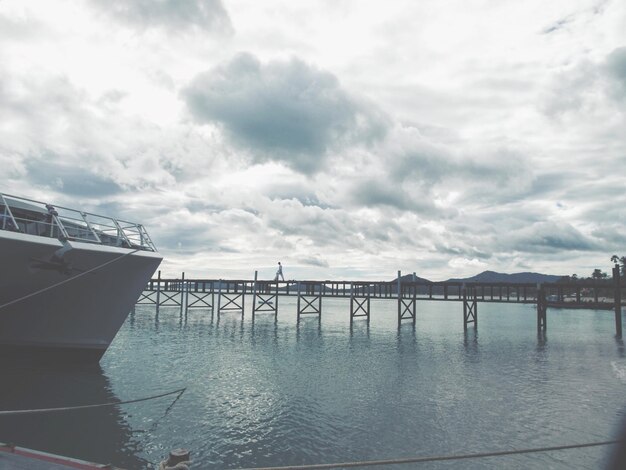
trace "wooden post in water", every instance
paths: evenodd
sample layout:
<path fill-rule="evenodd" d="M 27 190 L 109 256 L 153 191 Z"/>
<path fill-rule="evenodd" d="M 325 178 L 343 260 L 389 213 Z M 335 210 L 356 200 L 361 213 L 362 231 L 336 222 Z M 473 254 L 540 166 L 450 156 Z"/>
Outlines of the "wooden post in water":
<path fill-rule="evenodd" d="M 184 308 L 183 306 L 185 298 L 185 274 L 183 271 L 181 277 L 180 290 L 180 317 L 182 317 Z"/>
<path fill-rule="evenodd" d="M 297 293 L 298 291 L 297 298 L 297 318 L 298 322 L 300 321 L 301 309 L 300 311 L 301 297 L 301 288 L 299 280 L 297 283 Z"/>
<path fill-rule="evenodd" d="M 477 298 L 476 294 L 475 287 L 470 287 L 469 289 L 462 283 L 463 310 L 464 322 L 464 330 L 467 330 L 467 325 L 470 323 L 474 323 L 474 327 L 477 328 Z"/>
<path fill-rule="evenodd" d="M 156 305 L 156 312 L 158 315 L 160 303 L 160 296 L 161 276 L 161 272 L 159 269 L 158 273 L 157 286 Z"/>
<path fill-rule="evenodd" d="M 258 271 L 255 270 L 254 275 L 253 293 L 252 310 L 252 315 L 253 319 L 255 317 L 256 303 L 257 291 L 257 287 Z"/>
<path fill-rule="evenodd" d="M 367 286 L 367 293 L 365 290 L 364 285 L 360 297 L 357 289 L 352 282 L 349 284 L 350 294 L 350 324 L 352 325 L 355 317 L 361 317 L 366 316 L 368 325 L 370 320 L 370 297 L 369 286 Z"/>
<path fill-rule="evenodd" d="M 221 311 L 221 300 L 222 294 L 221 296 L 222 284 L 222 279 L 218 280 L 218 293 L 217 308 L 217 312 L 219 318 Z"/>
<path fill-rule="evenodd" d="M 412 319 L 413 323 L 415 323 L 416 315 L 416 306 L 415 289 L 413 292 L 413 296 L 410 296 L 411 292 L 409 290 L 409 296 L 407 301 L 405 301 L 403 294 L 401 279 L 401 271 L 398 271 L 397 289 L 398 307 L 398 325 L 400 326 L 403 319 Z"/>
<path fill-rule="evenodd" d="M 350 295 L 350 324 L 352 325 L 354 318 L 354 296 L 353 283 L 349 283 Z"/>
<path fill-rule="evenodd" d="M 397 285 L 397 296 L 398 306 L 397 304 L 398 312 L 398 324 L 402 323 L 401 322 L 402 314 L 401 309 L 402 305 L 401 290 L 401 272 L 402 271 L 398 270 Z"/>
<path fill-rule="evenodd" d="M 541 284 L 537 284 L 537 325 L 538 331 L 547 331 L 547 301 L 544 288 Z"/>
<path fill-rule="evenodd" d="M 620 339 L 622 336 L 622 326 L 621 303 L 621 293 L 620 272 L 620 268 L 618 264 L 616 264 L 613 269 L 614 291 L 614 307 L 615 313 L 616 335 Z"/>

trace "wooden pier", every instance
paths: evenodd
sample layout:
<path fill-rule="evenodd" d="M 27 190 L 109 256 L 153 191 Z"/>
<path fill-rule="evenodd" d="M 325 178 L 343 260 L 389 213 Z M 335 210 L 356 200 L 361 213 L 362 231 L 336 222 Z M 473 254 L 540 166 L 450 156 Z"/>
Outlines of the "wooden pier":
<path fill-rule="evenodd" d="M 418 281 L 415 275 L 403 278 L 399 270 L 396 281 L 325 281 L 299 280 L 276 281 L 260 280 L 256 271 L 252 280 L 202 279 L 186 279 L 183 272 L 180 279 L 163 279 L 159 270 L 158 278 L 150 280 L 137 302 L 138 305 L 154 305 L 158 311 L 160 307 L 177 307 L 182 315 L 195 308 L 209 309 L 218 315 L 228 312 L 234 312 L 244 316 L 246 297 L 252 296 L 251 315 L 266 314 L 278 315 L 279 296 L 297 297 L 297 320 L 304 316 L 322 316 L 322 298 L 349 298 L 349 319 L 351 323 L 360 317 L 369 323 L 371 312 L 371 300 L 383 299 L 397 302 L 398 325 L 408 321 L 415 323 L 418 312 L 417 306 L 419 301 L 442 301 L 463 303 L 463 324 L 465 329 L 471 324 L 478 326 L 478 304 L 482 302 L 536 304 L 537 310 L 537 327 L 539 331 L 547 331 L 547 308 L 582 308 L 614 310 L 616 337 L 622 337 L 622 322 L 621 307 L 622 291 L 626 286 L 621 282 L 619 266 L 615 265 L 612 281 L 596 281 L 588 280 L 571 282 L 534 284 L 529 283 L 473 282 L 436 282 Z"/>

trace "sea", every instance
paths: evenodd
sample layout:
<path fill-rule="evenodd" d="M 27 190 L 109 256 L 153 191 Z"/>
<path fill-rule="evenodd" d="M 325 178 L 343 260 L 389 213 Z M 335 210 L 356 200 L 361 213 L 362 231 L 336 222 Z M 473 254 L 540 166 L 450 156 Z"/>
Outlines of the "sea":
<path fill-rule="evenodd" d="M 277 315 L 229 312 L 219 315 L 203 308 L 181 314 L 180 309 L 136 306 L 98 366 L 43 366 L 3 365 L 0 389 L 0 410 L 64 407 L 132 401 L 185 388 L 183 394 L 112 406 L 0 417 L 0 441 L 128 469 L 154 468 L 176 447 L 190 450 L 193 469 L 226 469 L 323 464 L 463 455 L 612 441 L 626 416 L 626 351 L 622 340 L 616 338 L 613 311 L 548 309 L 546 333 L 538 333 L 535 305 L 478 303 L 478 325 L 464 330 L 461 302 L 418 301 L 416 321 L 397 322 L 397 304 L 391 300 L 372 300 L 370 321 L 357 317 L 351 325 L 348 299 L 323 299 L 321 316 L 296 317 L 296 299 L 280 297 Z M 379 465 L 372 468 L 461 469 L 604 469 L 614 445 L 563 450 L 395 465 Z"/>

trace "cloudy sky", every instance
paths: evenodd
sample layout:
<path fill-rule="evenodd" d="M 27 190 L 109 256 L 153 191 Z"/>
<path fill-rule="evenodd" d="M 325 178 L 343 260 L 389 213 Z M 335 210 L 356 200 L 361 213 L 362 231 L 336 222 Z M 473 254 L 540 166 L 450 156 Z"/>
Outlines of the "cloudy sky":
<path fill-rule="evenodd" d="M 0 0 L 0 191 L 143 222 L 164 257 L 163 274 L 230 278 L 273 277 L 277 260 L 283 261 L 287 279 L 392 279 L 398 270 L 436 280 L 475 274 L 484 270 L 589 275 L 596 266 L 609 271 L 611 254 L 626 255 L 626 3 L 622 0 L 391 0 L 386 2 L 358 0 Z"/>

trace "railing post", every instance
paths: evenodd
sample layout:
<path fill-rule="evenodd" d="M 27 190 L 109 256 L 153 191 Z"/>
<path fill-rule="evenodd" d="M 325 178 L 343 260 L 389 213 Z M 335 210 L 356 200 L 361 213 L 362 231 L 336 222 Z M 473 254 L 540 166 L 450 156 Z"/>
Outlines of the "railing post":
<path fill-rule="evenodd" d="M 19 232 L 19 228 L 10 208 L 3 194 L 0 194 L 1 199 L 3 204 L 5 208 L 5 213 L 8 213 L 13 224 L 15 230 Z M 6 218 L 5 216 L 3 224 L 3 228 L 7 227 L 6 226 Z"/>
<path fill-rule="evenodd" d="M 616 336 L 620 339 L 622 336 L 622 326 L 621 303 L 621 291 L 620 272 L 620 268 L 618 264 L 616 264 L 613 269 L 614 291 L 614 306 L 615 314 Z"/>

